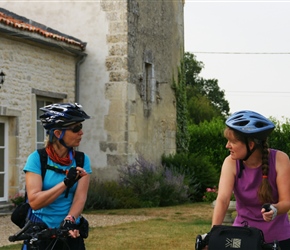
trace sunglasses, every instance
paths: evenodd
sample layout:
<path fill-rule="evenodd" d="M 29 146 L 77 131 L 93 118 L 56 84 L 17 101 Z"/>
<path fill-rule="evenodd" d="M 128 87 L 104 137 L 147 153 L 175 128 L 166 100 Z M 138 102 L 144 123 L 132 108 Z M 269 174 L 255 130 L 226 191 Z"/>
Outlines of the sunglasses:
<path fill-rule="evenodd" d="M 78 133 L 82 128 L 83 127 L 82 124 L 78 124 L 80 125 L 77 125 L 71 128 L 67 128 L 66 130 L 70 130 L 74 133 Z"/>

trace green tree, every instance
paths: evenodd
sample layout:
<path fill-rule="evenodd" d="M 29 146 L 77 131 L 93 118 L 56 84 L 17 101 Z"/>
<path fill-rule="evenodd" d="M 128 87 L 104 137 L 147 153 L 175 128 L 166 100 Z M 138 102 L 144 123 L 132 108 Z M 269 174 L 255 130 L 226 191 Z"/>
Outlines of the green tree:
<path fill-rule="evenodd" d="M 207 96 L 213 106 L 219 110 L 222 116 L 225 116 L 229 114 L 229 104 L 227 100 L 225 99 L 225 95 L 224 90 L 220 90 L 219 86 L 218 85 L 218 80 L 216 79 L 210 79 L 204 80 L 203 78 L 202 82 L 205 84 L 203 84 L 203 88 L 201 93 L 206 96 Z"/>
<path fill-rule="evenodd" d="M 199 75 L 204 67 L 203 63 L 197 60 L 194 54 L 186 52 L 184 56 L 184 70 L 185 75 L 186 87 L 188 106 L 188 113 L 190 121 L 197 124 L 203 121 L 209 121 L 216 117 L 226 117 L 229 113 L 229 104 L 225 97 L 224 91 L 219 88 L 217 79 L 205 79 L 199 76 Z"/>
<path fill-rule="evenodd" d="M 217 108 L 213 107 L 206 95 L 203 95 L 195 90 L 195 88 L 191 88 L 187 88 L 187 92 L 186 92 L 189 99 L 188 99 L 187 103 L 188 113 L 187 111 L 188 116 L 188 120 L 189 124 L 198 124 L 204 121 L 209 121 L 213 119 L 214 118 L 220 117 L 220 113 Z"/>
<path fill-rule="evenodd" d="M 202 80 L 203 80 L 199 75 L 204 67 L 204 65 L 202 62 L 198 61 L 197 60 L 195 55 L 189 52 L 185 52 L 184 57 L 184 69 L 186 85 L 189 86 L 194 86 L 201 94 L 203 85 Z"/>

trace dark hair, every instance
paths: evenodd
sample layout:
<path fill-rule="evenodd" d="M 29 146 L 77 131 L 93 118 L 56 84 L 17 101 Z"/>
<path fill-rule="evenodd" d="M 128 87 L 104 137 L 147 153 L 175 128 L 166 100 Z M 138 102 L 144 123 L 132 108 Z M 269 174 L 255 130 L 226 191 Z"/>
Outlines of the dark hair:
<path fill-rule="evenodd" d="M 268 141 L 263 141 L 263 143 L 262 148 L 263 146 L 262 155 L 262 181 L 259 187 L 258 191 L 258 195 L 259 199 L 262 204 L 266 203 L 270 203 L 274 202 L 272 192 L 272 188 L 270 184 L 268 179 L 269 169 L 269 163 L 268 159 L 269 153 L 269 148 L 267 142 Z"/>

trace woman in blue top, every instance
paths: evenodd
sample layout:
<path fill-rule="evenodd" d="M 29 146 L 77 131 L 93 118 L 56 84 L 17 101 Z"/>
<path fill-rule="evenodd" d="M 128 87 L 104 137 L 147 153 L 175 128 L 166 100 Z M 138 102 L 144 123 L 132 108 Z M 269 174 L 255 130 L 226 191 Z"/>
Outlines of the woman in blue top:
<path fill-rule="evenodd" d="M 83 167 L 76 166 L 75 156 L 75 152 L 74 148 L 79 146 L 83 135 L 82 126 L 83 121 L 90 118 L 83 110 L 81 105 L 68 103 L 60 103 L 46 106 L 40 109 L 44 112 L 40 117 L 42 124 L 47 132 L 47 139 L 45 145 L 45 149 L 48 156 L 47 161 L 48 166 L 43 180 L 42 181 L 40 156 L 37 151 L 29 155 L 26 164 L 24 168 L 28 198 L 32 211 L 34 219 L 44 223 L 50 228 L 57 228 L 61 226 L 70 229 L 69 236 L 64 244 L 69 246 L 72 249 L 80 250 L 85 249 L 84 241 L 76 227 L 80 220 L 80 216 L 83 210 L 86 201 L 90 178 L 91 170 L 89 158 L 85 153 Z M 44 249 L 50 243 L 46 241 L 40 249 Z M 57 249 L 62 249 L 62 246 L 58 245 Z"/>

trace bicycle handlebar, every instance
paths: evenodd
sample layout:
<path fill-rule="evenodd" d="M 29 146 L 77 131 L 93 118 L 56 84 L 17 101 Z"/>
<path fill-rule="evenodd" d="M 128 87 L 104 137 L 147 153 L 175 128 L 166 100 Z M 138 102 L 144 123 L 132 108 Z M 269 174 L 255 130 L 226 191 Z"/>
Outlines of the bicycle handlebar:
<path fill-rule="evenodd" d="M 8 240 L 11 242 L 26 240 L 31 240 L 35 241 L 44 239 L 57 238 L 63 238 L 61 239 L 67 238 L 69 234 L 68 231 L 70 231 L 66 228 L 50 228 L 44 227 L 44 225 L 43 224 L 39 224 L 28 221 L 25 225 L 20 231 L 13 235 L 9 236 Z"/>
<path fill-rule="evenodd" d="M 28 221 L 20 231 L 19 231 L 15 234 L 11 236 L 8 237 L 10 238 L 8 238 L 10 242 L 12 242 L 20 240 L 25 240 L 23 239 L 17 239 L 22 237 L 19 237 L 23 234 L 31 227 L 32 223 L 31 221 Z"/>

